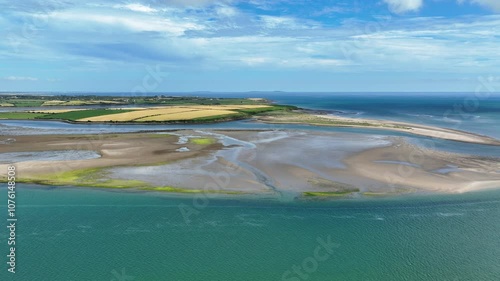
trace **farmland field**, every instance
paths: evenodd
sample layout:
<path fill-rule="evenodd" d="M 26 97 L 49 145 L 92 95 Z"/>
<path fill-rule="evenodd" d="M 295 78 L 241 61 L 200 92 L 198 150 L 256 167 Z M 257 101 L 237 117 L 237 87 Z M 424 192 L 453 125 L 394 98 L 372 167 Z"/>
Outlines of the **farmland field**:
<path fill-rule="evenodd" d="M 50 114 L 46 114 L 42 116 L 41 116 L 37 118 L 46 119 L 55 119 L 75 121 L 83 118 L 87 118 L 95 116 L 109 116 L 115 114 L 120 114 L 125 112 L 129 112 L 131 110 L 118 110 L 100 109 L 97 109 L 93 110 L 78 110 L 66 112 Z"/>
<path fill-rule="evenodd" d="M 136 96 L 108 96 L 86 95 L 73 96 L 65 95 L 35 95 L 10 93 L 4 95 L 0 94 L 0 107 L 33 107 L 33 109 L 15 110 L 10 110 L 6 112 L 0 112 L 0 119 L 18 119 L 22 120 L 31 119 L 58 120 L 77 122 L 111 122 L 115 123 L 126 122 L 162 122 L 169 123 L 173 122 L 194 123 L 220 122 L 248 118 L 255 115 L 275 111 L 288 111 L 296 107 L 275 105 L 265 98 L 217 98 L 193 96 L 192 97 L 159 95 L 150 97 Z M 48 109 L 55 106 L 67 108 Z M 87 109 L 77 107 L 90 107 Z M 102 108 L 94 108 L 98 105 Z"/>
<path fill-rule="evenodd" d="M 44 116 L 46 114 L 41 113 L 21 112 L 0 112 L 0 119 L 34 119 L 38 117 Z"/>
<path fill-rule="evenodd" d="M 236 114 L 238 113 L 236 111 L 224 110 L 195 110 L 193 111 L 188 111 L 180 113 L 172 114 L 164 114 L 137 119 L 136 121 L 165 121 L 186 120 L 190 120 L 199 118 L 219 116 L 222 116 Z"/>
<path fill-rule="evenodd" d="M 218 106 L 172 106 L 160 108 L 154 108 L 121 113 L 118 114 L 97 116 L 79 119 L 76 121 L 89 122 L 132 122 L 136 121 L 140 122 L 157 121 L 176 121 L 191 120 L 200 118 L 215 117 L 220 117 L 238 114 L 238 110 L 256 109 L 267 108 L 272 108 L 272 106 L 257 105 L 233 106 L 227 106 L 222 105 Z"/>
<path fill-rule="evenodd" d="M 147 101 L 148 106 L 128 107 L 137 104 L 137 97 L 126 98 L 114 98 L 114 100 L 110 97 L 100 98 L 89 96 L 83 99 L 72 99 L 66 96 L 48 97 L 39 97 L 38 102 L 32 97 L 19 96 L 15 97 L 0 96 L 0 101 L 4 105 L 12 105 L 5 103 L 12 100 L 14 107 L 36 102 L 40 108 L 27 109 L 16 111 L 0 112 L 0 119 L 28 119 L 61 120 L 76 122 L 111 122 L 115 123 L 126 122 L 198 122 L 202 123 L 211 122 L 217 122 L 248 118 L 255 115 L 273 111 L 289 111 L 296 107 L 270 104 L 266 99 L 219 99 L 190 97 L 166 98 L 168 97 L 152 99 Z M 98 108 L 76 108 L 71 106 L 91 105 L 92 104 L 108 104 L 113 106 Z M 50 106 L 68 106 L 65 108 L 49 109 Z M 172 102 L 172 105 L 165 105 L 166 102 Z M 116 105 L 127 105 L 122 108 Z M 150 106 L 157 102 L 158 106 Z"/>

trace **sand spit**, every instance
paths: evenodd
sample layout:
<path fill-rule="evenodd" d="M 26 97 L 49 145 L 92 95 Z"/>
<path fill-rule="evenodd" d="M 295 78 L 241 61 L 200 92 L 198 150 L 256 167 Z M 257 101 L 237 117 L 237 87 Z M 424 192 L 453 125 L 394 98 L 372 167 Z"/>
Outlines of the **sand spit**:
<path fill-rule="evenodd" d="M 348 127 L 370 128 L 375 129 L 382 129 L 403 132 L 435 138 L 471 143 L 495 145 L 500 145 L 500 141 L 493 138 L 463 131 L 443 128 L 403 122 L 369 119 L 354 118 L 325 114 L 319 114 L 297 113 L 298 114 L 280 115 L 256 117 L 258 121 L 269 123 L 296 124 L 307 124 L 323 126 Z"/>

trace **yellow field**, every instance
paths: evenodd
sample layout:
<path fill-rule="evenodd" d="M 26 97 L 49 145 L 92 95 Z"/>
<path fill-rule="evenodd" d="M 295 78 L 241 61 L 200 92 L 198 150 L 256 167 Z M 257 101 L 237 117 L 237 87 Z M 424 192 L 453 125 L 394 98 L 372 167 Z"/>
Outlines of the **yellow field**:
<path fill-rule="evenodd" d="M 227 110 L 198 110 L 196 111 L 189 111 L 178 113 L 165 114 L 138 119 L 134 120 L 139 122 L 148 121 L 166 121 L 185 120 L 189 120 L 197 118 L 217 116 L 221 116 L 234 114 L 238 112 Z"/>
<path fill-rule="evenodd" d="M 76 121 L 91 122 L 107 122 L 111 121 L 122 122 L 140 121 L 138 122 L 151 121 L 164 121 L 187 120 L 195 119 L 196 118 L 209 117 L 221 115 L 228 115 L 238 113 L 231 110 L 240 109 L 246 109 L 268 107 L 267 105 L 220 105 L 210 106 L 196 105 L 194 106 L 179 106 L 157 107 L 116 114 L 98 116 L 80 119 Z"/>
<path fill-rule="evenodd" d="M 15 105 L 14 104 L 6 103 L 0 103 L 0 107 L 14 107 Z"/>
<path fill-rule="evenodd" d="M 47 101 L 42 104 L 41 106 L 47 106 L 60 105 L 66 102 L 67 101 L 55 100 L 50 100 L 52 101 Z"/>

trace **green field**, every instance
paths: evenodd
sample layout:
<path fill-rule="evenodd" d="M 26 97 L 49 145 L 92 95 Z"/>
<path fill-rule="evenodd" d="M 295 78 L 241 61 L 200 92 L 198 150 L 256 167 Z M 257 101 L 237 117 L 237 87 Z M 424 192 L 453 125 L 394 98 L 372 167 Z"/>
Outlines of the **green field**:
<path fill-rule="evenodd" d="M 25 120 L 28 119 L 33 119 L 47 115 L 43 113 L 39 113 L 21 112 L 0 112 L 0 119 L 21 119 Z"/>

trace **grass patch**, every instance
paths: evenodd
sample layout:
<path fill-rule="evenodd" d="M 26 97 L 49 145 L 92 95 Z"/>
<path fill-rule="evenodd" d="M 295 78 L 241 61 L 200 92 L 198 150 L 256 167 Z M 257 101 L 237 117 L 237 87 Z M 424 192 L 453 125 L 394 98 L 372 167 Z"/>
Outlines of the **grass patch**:
<path fill-rule="evenodd" d="M 260 108 L 237 109 L 234 110 L 236 111 L 251 115 L 255 115 L 257 114 L 269 112 L 284 111 L 288 111 L 293 110 L 298 108 L 294 106 L 292 106 L 273 105 L 275 106 L 264 107 Z"/>
<path fill-rule="evenodd" d="M 213 138 L 191 138 L 190 141 L 190 143 L 198 145 L 208 145 L 216 143 L 216 140 Z"/>
<path fill-rule="evenodd" d="M 48 114 L 42 113 L 20 112 L 0 112 L 0 119 L 21 119 L 25 120 L 29 119 L 33 119 L 45 116 Z"/>
<path fill-rule="evenodd" d="M 74 121 L 80 119 L 98 116 L 115 114 L 129 112 L 133 110 L 116 110 L 100 109 L 97 109 L 93 110 L 82 110 L 59 113 L 47 114 L 38 118 L 43 119 L 58 119 Z"/>

